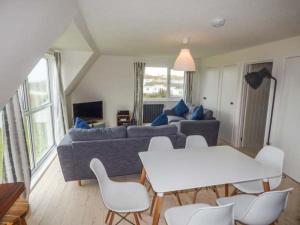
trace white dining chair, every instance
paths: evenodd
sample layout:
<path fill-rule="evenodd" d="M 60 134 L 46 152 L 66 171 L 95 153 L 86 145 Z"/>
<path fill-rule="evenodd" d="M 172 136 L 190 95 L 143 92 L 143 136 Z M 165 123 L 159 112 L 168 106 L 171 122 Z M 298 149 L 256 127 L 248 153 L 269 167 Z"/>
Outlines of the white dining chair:
<path fill-rule="evenodd" d="M 148 147 L 148 151 L 157 151 L 172 150 L 174 149 L 173 145 L 169 137 L 163 136 L 155 136 L 157 137 L 152 137 L 150 140 L 149 146 Z"/>
<path fill-rule="evenodd" d="M 191 136 L 187 136 L 186 140 L 185 149 L 198 149 L 203 150 L 203 149 L 208 147 L 208 144 L 206 140 L 203 136 L 199 135 L 189 135 Z M 193 204 L 194 203 L 196 203 L 197 196 L 199 191 L 201 191 L 201 188 L 198 188 L 194 190 Z M 216 186 L 211 186 L 213 187 L 208 187 L 206 188 L 211 189 L 216 195 L 218 199 L 219 197 L 219 193 Z"/>
<path fill-rule="evenodd" d="M 284 152 L 281 150 L 275 147 L 271 146 L 264 146 L 257 155 L 255 159 L 257 161 L 266 166 L 276 169 L 282 173 L 283 167 L 284 156 Z M 233 184 L 234 187 L 241 192 L 251 194 L 256 194 L 263 193 L 264 191 L 263 183 L 261 180 L 258 180 L 254 181 L 242 182 Z M 275 189 L 281 184 L 282 176 L 279 177 L 270 179 L 269 178 L 270 190 L 274 190 Z"/>
<path fill-rule="evenodd" d="M 104 166 L 100 160 L 95 158 L 90 161 L 90 167 L 97 179 L 99 184 L 100 190 L 104 204 L 108 211 L 105 222 L 106 224 L 109 220 L 109 225 L 112 225 L 114 219 L 115 213 L 122 218 L 116 223 L 118 223 L 123 219 L 130 222 L 126 217 L 131 213 L 134 215 L 135 223 L 136 225 L 140 225 L 139 220 L 141 217 L 140 213 L 148 209 L 150 204 L 149 201 L 149 197 L 147 191 L 144 186 L 139 183 L 131 182 L 116 182 L 111 180 L 108 176 Z"/>
<path fill-rule="evenodd" d="M 288 195 L 294 188 L 290 188 L 282 191 L 275 191 L 267 192 L 263 193 L 258 196 L 255 195 L 243 194 L 227 197 L 217 199 L 217 204 L 221 206 L 226 205 L 232 203 L 234 204 L 234 219 L 244 224 L 253 225 L 266 225 L 275 224 L 275 222 L 279 217 L 286 207 L 287 205 Z"/>
<path fill-rule="evenodd" d="M 207 204 L 198 204 L 194 204 L 171 208 L 165 211 L 165 218 L 168 225 L 234 225 L 233 208 L 233 204 L 230 204 L 222 206 L 211 206 Z"/>
<path fill-rule="evenodd" d="M 150 142 L 148 147 L 148 151 L 169 151 L 174 149 L 173 145 L 169 137 L 163 136 L 162 136 L 151 137 Z M 151 206 L 150 211 L 150 215 L 152 215 L 156 200 L 157 196 L 155 192 L 154 195 Z M 174 192 L 175 195 L 180 206 L 182 203 L 178 192 Z M 151 188 L 151 184 L 150 183 L 148 190 L 149 192 Z M 149 180 L 147 174 L 146 173 L 146 177 L 149 182 Z"/>
<path fill-rule="evenodd" d="M 199 135 L 189 135 L 191 136 L 187 136 L 186 140 L 185 149 L 191 149 L 204 148 L 208 147 L 207 141 L 206 140 L 203 136 Z"/>

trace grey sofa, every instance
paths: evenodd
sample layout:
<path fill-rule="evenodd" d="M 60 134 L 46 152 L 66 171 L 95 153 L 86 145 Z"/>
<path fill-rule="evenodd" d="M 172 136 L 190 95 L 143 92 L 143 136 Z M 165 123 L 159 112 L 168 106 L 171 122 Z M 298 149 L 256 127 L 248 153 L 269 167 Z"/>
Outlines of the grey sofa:
<path fill-rule="evenodd" d="M 106 128 L 90 129 L 86 130 L 73 128 L 69 132 L 63 139 L 57 148 L 58 155 L 65 181 L 70 181 L 90 179 L 94 179 L 94 176 L 89 167 L 89 164 L 92 158 L 99 158 L 103 163 L 110 177 L 141 173 L 142 165 L 139 158 L 138 153 L 143 151 L 147 151 L 150 139 L 155 136 L 168 136 L 172 141 L 174 148 L 183 148 L 185 145 L 186 136 L 180 133 L 175 125 L 165 125 L 167 126 L 151 127 L 141 127 L 137 126 L 123 127 Z"/>
<path fill-rule="evenodd" d="M 203 120 L 191 120 L 191 116 L 193 108 L 190 108 L 190 111 L 183 116 L 185 117 L 180 117 L 176 116 L 174 112 L 170 109 L 165 109 L 164 112 L 168 117 L 168 122 L 169 124 L 173 124 L 177 126 L 180 132 L 187 136 L 192 135 L 200 135 L 204 136 L 209 146 L 213 146 L 217 145 L 219 129 L 220 125 L 220 121 L 216 120 L 213 116 L 213 111 L 206 109 L 204 111 L 204 116 Z"/>

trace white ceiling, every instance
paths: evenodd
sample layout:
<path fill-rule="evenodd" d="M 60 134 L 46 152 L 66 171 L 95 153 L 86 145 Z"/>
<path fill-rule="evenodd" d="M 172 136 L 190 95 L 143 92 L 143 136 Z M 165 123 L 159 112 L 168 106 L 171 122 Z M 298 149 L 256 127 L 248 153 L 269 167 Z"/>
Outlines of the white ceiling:
<path fill-rule="evenodd" d="M 300 34 L 300 0 L 108 0 L 79 0 L 79 4 L 93 38 L 101 52 L 105 54 L 128 55 L 173 55 L 177 54 L 181 46 L 182 38 L 186 36 L 191 38 L 190 48 L 194 56 L 199 57 L 214 55 L 298 35 Z M 225 27 L 219 28 L 210 27 L 210 21 L 217 16 L 225 17 L 227 21 Z"/>

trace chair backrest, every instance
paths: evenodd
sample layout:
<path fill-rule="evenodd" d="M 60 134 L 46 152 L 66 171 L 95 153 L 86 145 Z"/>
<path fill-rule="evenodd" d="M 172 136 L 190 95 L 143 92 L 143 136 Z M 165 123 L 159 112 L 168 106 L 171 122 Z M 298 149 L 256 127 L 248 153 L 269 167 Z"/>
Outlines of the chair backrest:
<path fill-rule="evenodd" d="M 190 219 L 190 220 L 187 225 L 234 225 L 233 204 L 228 204 L 228 205 L 213 207 L 200 208 Z"/>
<path fill-rule="evenodd" d="M 199 148 L 203 148 L 208 147 L 208 145 L 205 138 L 203 136 L 199 135 L 191 135 L 187 137 L 186 140 L 185 148 L 188 149 Z"/>
<path fill-rule="evenodd" d="M 149 144 L 148 151 L 166 150 L 172 150 L 174 149 L 171 141 L 169 138 L 170 137 L 162 136 L 155 136 L 157 137 L 152 137 Z"/>
<path fill-rule="evenodd" d="M 275 147 L 271 146 L 264 146 L 257 155 L 255 159 L 265 165 L 273 168 L 278 170 L 282 172 L 283 171 L 284 153 L 283 151 Z M 270 185 L 270 189 L 273 190 L 275 189 L 281 184 L 282 176 L 281 176 L 277 178 L 273 178 L 269 180 Z"/>
<path fill-rule="evenodd" d="M 261 194 L 254 200 L 241 220 L 242 223 L 254 225 L 271 224 L 278 219 L 280 215 L 286 207 L 287 205 L 288 195 L 293 189 L 294 188 L 290 188 L 282 191 L 276 191 L 266 192 Z"/>
<path fill-rule="evenodd" d="M 112 182 L 108 176 L 106 170 L 104 166 L 100 160 L 96 158 L 93 158 L 90 163 L 90 167 L 97 179 L 104 204 L 107 206 L 109 205 L 109 198 L 107 198 L 108 193 L 111 191 L 112 191 L 113 187 Z"/>

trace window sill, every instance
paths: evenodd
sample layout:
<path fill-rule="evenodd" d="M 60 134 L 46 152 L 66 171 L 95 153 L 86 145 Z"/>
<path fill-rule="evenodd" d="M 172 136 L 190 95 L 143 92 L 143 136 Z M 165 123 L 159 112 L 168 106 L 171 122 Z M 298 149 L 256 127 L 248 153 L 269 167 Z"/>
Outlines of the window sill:
<path fill-rule="evenodd" d="M 156 99 L 152 98 L 154 99 L 148 98 L 147 98 L 143 100 L 145 104 L 146 103 L 159 102 L 176 102 L 180 101 L 181 98 L 154 98 Z"/>

